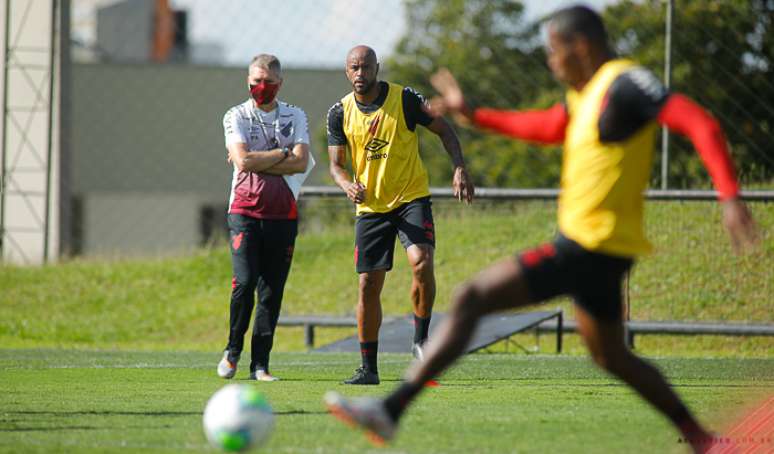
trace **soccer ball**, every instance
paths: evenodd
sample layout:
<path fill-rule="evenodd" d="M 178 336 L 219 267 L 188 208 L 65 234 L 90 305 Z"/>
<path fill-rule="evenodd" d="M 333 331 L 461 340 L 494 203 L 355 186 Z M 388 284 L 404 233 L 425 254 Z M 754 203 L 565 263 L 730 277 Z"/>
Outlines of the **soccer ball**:
<path fill-rule="evenodd" d="M 205 433 L 208 440 L 212 445 L 226 451 L 240 451 L 253 447 L 259 446 L 266 442 L 274 426 L 274 417 L 271 408 L 263 395 L 253 386 L 245 384 L 229 384 L 214 393 L 207 403 L 203 416 L 203 424 Z"/>

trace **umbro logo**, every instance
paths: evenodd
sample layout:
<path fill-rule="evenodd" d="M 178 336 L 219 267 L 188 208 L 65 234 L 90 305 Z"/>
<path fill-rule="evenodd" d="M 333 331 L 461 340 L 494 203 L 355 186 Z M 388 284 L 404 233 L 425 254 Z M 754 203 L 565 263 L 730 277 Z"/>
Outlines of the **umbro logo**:
<path fill-rule="evenodd" d="M 373 138 L 366 144 L 365 149 L 369 152 L 376 152 L 380 150 L 390 143 L 388 142 L 377 138 Z"/>

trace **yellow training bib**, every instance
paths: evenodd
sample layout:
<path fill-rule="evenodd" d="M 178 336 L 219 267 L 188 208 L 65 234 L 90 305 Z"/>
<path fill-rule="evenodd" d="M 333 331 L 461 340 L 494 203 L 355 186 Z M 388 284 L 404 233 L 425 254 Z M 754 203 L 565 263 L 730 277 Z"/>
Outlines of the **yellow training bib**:
<path fill-rule="evenodd" d="M 636 64 L 626 60 L 613 60 L 603 64 L 580 92 L 571 89 L 567 94 L 567 106 L 570 120 L 566 130 L 558 212 L 560 230 L 566 236 L 589 250 L 630 257 L 651 251 L 651 246 L 645 237 L 643 222 L 644 205 L 643 194 L 648 182 L 657 127 L 655 120 L 648 123 L 630 137 L 620 142 L 600 143 L 598 124 L 604 97 L 613 81 L 621 74 Z"/>
<path fill-rule="evenodd" d="M 344 113 L 343 120 L 343 128 L 351 155 L 355 179 L 365 186 L 365 201 L 356 207 L 356 214 L 389 212 L 401 205 L 421 197 L 429 196 L 429 186 L 427 173 L 420 159 L 417 134 L 407 128 L 402 103 L 402 86 L 390 83 L 384 104 L 372 113 L 363 113 L 357 106 L 353 92 L 342 99 Z"/>

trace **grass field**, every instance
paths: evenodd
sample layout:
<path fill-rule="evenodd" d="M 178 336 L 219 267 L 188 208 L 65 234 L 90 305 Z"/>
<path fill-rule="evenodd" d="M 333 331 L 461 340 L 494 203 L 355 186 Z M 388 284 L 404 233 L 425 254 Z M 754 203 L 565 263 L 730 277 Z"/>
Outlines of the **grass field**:
<path fill-rule="evenodd" d="M 230 265 L 226 245 L 218 244 L 170 258 L 87 258 L 36 268 L 0 267 L 0 452 L 159 452 L 210 451 L 201 430 L 201 412 L 208 397 L 224 383 L 213 372 L 226 339 Z M 515 343 L 495 345 L 489 353 L 471 355 L 442 378 L 443 386 L 428 391 L 408 415 L 396 444 L 382 452 L 434 453 L 567 452 L 686 452 L 669 425 L 621 384 L 592 368 L 577 337 L 568 335 L 564 356 L 531 355 L 535 341 L 530 333 L 513 337 Z M 774 210 L 770 204 L 752 204 L 763 235 L 760 249 L 752 255 L 733 256 L 721 227 L 717 203 L 649 203 L 647 228 L 657 251 L 637 265 L 629 283 L 634 320 L 708 320 L 774 323 Z M 337 384 L 358 365 L 357 355 L 306 354 L 301 328 L 280 328 L 276 339 L 272 370 L 284 381 L 260 385 L 273 405 L 279 424 L 265 452 L 338 453 L 373 452 L 365 440 L 326 415 L 320 400 L 326 389 L 380 394 L 395 385 L 409 361 L 408 355 L 381 355 L 382 386 L 353 390 Z M 655 359 L 700 418 L 721 430 L 748 407 L 774 392 L 774 342 L 772 338 L 638 336 L 637 351 Z M 446 309 L 453 288 L 492 261 L 551 238 L 555 234 L 553 202 L 485 203 L 465 208 L 442 200 L 436 204 L 438 311 Z M 326 201 L 308 206 L 286 291 L 283 314 L 353 315 L 357 281 L 351 264 L 352 242 L 350 207 Z M 407 314 L 410 272 L 400 252 L 382 297 L 386 316 Z M 318 329 L 318 344 L 353 334 L 353 329 Z M 554 336 L 540 336 L 537 351 L 552 352 Z M 549 307 L 562 307 L 572 319 L 572 305 L 560 299 Z"/>
<path fill-rule="evenodd" d="M 153 258 L 86 258 L 38 268 L 0 267 L 0 345 L 9 348 L 77 348 L 217 351 L 223 347 L 227 330 L 227 312 L 231 278 L 229 254 L 224 244 L 173 257 Z M 774 204 L 759 203 L 751 205 L 764 237 L 758 253 L 734 257 L 720 223 L 720 209 L 715 202 L 655 202 L 648 205 L 648 231 L 657 251 L 637 264 L 630 281 L 633 320 L 731 321 L 774 323 Z M 436 310 L 445 311 L 454 287 L 494 261 L 525 248 L 551 239 L 555 232 L 555 204 L 551 202 L 479 202 L 469 207 L 443 200 L 435 203 L 437 237 L 436 270 L 438 286 Z M 306 219 L 296 245 L 296 252 L 283 303 L 283 315 L 353 315 L 356 298 L 356 278 L 352 263 L 351 207 L 337 199 L 308 204 L 302 214 Z M 648 355 L 774 357 L 774 338 L 760 338 L 639 336 L 638 348 Z M 408 296 L 410 274 L 402 251 L 397 253 L 394 269 L 388 276 L 383 298 L 385 315 L 403 315 L 410 311 Z M 302 329 L 281 329 L 276 348 L 280 351 L 304 351 Z M 329 341 L 353 332 L 349 330 L 317 330 L 320 342 Z M 583 348 L 574 336 L 568 336 L 568 353 L 583 353 Z M 563 308 L 571 320 L 573 307 L 559 299 L 549 306 Z"/>
<path fill-rule="evenodd" d="M 525 356 L 494 354 L 472 354 L 445 375 L 439 388 L 429 389 L 407 415 L 396 442 L 382 453 L 681 453 L 687 451 L 667 422 L 623 385 L 594 369 L 586 359 L 568 356 Z M 217 353 L 169 352 L 103 352 L 60 350 L 0 350 L 0 452 L 70 452 L 74 453 L 117 452 L 215 452 L 207 444 L 201 429 L 201 413 L 209 396 L 225 382 L 214 375 Z M 350 355 L 295 353 L 275 354 L 273 371 L 283 378 L 282 382 L 257 384 L 273 406 L 277 424 L 271 439 L 261 452 L 296 453 L 353 453 L 376 452 L 364 438 L 327 415 L 320 399 L 326 390 L 334 389 L 349 394 L 380 394 L 394 387 L 410 359 L 408 355 L 384 355 L 381 365 L 382 386 L 353 388 L 337 384 L 353 368 Z M 696 359 L 655 359 L 696 413 L 716 429 L 723 429 L 744 410 L 774 392 L 774 359 Z M 235 382 L 243 382 L 247 372 L 239 370 Z M 774 450 L 774 444 L 757 446 Z"/>

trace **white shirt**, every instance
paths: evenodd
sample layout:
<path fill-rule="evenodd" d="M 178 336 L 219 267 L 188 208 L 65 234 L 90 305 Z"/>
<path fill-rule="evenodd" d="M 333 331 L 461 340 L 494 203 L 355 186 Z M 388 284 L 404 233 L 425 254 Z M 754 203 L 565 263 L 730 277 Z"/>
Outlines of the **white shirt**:
<path fill-rule="evenodd" d="M 291 148 L 297 144 L 310 144 L 307 116 L 304 111 L 299 107 L 277 100 L 277 107 L 271 111 L 265 112 L 256 107 L 252 98 L 229 109 L 224 116 L 223 122 L 225 141 L 226 146 L 236 143 L 245 143 L 249 151 L 267 150 L 287 147 Z M 302 173 L 283 176 L 296 199 L 302 185 L 315 163 L 310 150 L 307 169 Z M 235 187 L 239 180 L 239 171 L 234 165 L 230 202 L 234 201 Z"/>

